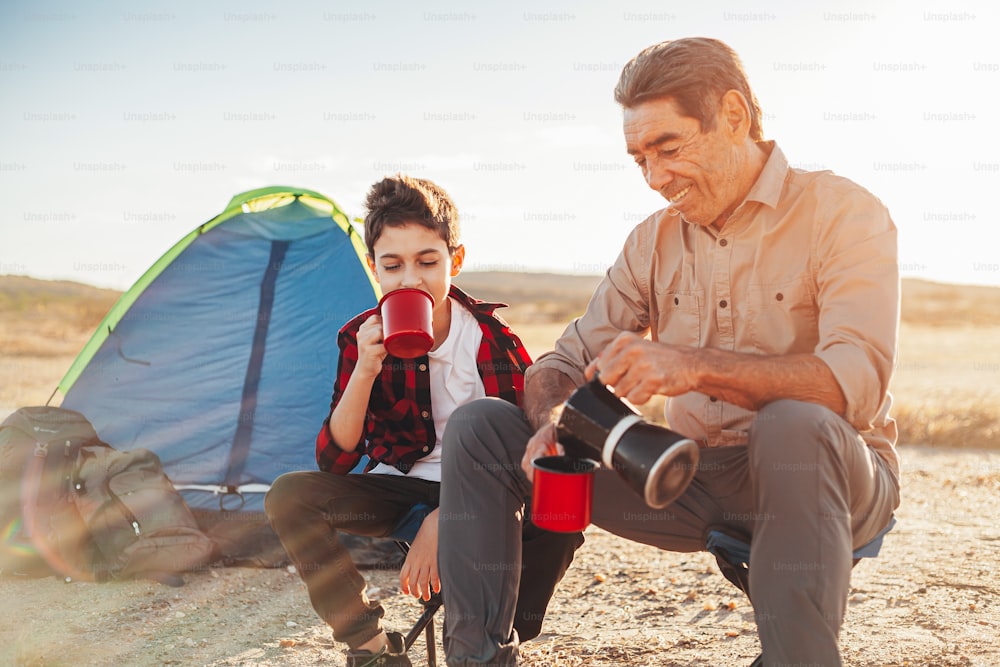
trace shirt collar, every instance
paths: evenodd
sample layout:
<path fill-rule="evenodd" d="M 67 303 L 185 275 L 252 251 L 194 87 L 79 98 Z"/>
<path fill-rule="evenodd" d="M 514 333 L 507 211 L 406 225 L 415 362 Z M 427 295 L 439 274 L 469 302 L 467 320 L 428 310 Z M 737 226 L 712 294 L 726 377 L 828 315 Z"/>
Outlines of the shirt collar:
<path fill-rule="evenodd" d="M 485 315 L 491 315 L 498 308 L 506 308 L 508 304 L 500 302 L 489 302 L 478 299 L 469 295 L 454 284 L 450 286 L 449 296 L 455 299 L 473 313 L 477 313 Z"/>
<path fill-rule="evenodd" d="M 765 150 L 769 150 L 770 154 L 760 174 L 746 197 L 744 201 L 756 201 L 776 209 L 782 191 L 789 167 L 786 157 L 774 141 L 761 142 Z"/>

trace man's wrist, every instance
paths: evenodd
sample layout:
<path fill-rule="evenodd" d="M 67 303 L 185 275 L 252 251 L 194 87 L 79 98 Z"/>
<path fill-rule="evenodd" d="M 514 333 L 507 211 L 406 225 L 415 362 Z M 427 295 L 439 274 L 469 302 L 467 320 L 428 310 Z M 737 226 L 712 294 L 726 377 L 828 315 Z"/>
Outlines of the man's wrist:
<path fill-rule="evenodd" d="M 712 365 L 712 361 L 706 357 L 711 353 L 705 348 L 689 348 L 686 354 L 687 358 L 687 362 L 684 366 L 686 375 L 685 382 L 689 392 L 693 392 L 700 391 L 699 387 L 704 387 L 710 380 L 710 369 Z"/>
<path fill-rule="evenodd" d="M 555 426 L 559 418 L 561 403 L 558 405 L 534 410 L 528 417 L 529 422 L 536 432 L 547 425 Z"/>
<path fill-rule="evenodd" d="M 525 389 L 525 413 L 530 423 L 536 431 L 546 424 L 555 424 L 558 420 L 562 403 L 575 390 L 575 385 L 569 377 L 557 369 L 539 369 L 529 380 Z"/>

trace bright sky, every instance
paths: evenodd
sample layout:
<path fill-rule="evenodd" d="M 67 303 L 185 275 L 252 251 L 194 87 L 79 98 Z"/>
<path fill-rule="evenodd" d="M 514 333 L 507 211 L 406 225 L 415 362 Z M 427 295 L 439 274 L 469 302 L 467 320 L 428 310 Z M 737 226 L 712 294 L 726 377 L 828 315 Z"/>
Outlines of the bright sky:
<path fill-rule="evenodd" d="M 940 281 L 1000 285 L 1000 226 L 990 200 L 1000 185 L 1000 137 L 995 110 L 1000 83 L 999 8 L 991 2 L 694 2 L 513 2 L 494 7 L 476 3 L 330 2 L 291 0 L 280 3 L 233 1 L 60 2 L 4 0 L 0 13 L 0 272 L 66 279 L 124 289 L 184 234 L 221 211 L 233 194 L 260 186 L 286 184 L 319 190 L 356 217 L 369 184 L 397 171 L 433 179 L 450 191 L 462 214 L 468 269 L 602 273 L 613 260 L 631 227 L 665 203 L 647 187 L 624 151 L 620 111 L 611 95 L 622 65 L 640 49 L 664 39 L 695 35 L 719 37 L 740 52 L 765 114 L 765 136 L 777 140 L 794 166 L 832 169 L 873 191 L 888 206 L 899 229 L 902 275 Z"/>

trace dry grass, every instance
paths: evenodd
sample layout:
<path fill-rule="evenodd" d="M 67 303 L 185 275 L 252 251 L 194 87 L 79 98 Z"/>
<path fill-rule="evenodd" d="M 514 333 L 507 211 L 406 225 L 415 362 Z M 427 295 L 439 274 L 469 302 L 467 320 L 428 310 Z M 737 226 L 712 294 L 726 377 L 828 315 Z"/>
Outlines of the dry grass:
<path fill-rule="evenodd" d="M 42 281 L 20 276 L 0 276 L 0 358 L 0 408 L 12 408 L 45 403 L 61 378 L 103 317 L 120 295 L 118 291 L 102 289 L 65 281 Z"/>
<path fill-rule="evenodd" d="M 1000 346 L 1000 288 L 948 285 L 908 280 L 903 283 L 903 324 L 901 329 L 899 365 L 891 386 L 902 443 L 958 447 L 1000 447 Z M 116 300 L 120 293 L 68 282 L 41 281 L 19 276 L 0 276 L 0 406 L 14 407 L 44 403 L 101 318 Z M 460 276 L 459 284 L 477 297 L 513 304 L 503 314 L 511 322 L 534 358 L 549 350 L 570 319 L 582 313 L 599 277 L 537 274 L 467 273 Z M 655 399 L 640 408 L 648 419 L 662 422 L 662 399 Z"/>
<path fill-rule="evenodd" d="M 5 357 L 61 357 L 68 354 L 74 357 L 100 321 L 121 294 L 117 291 L 102 289 L 65 281 L 41 281 L 19 276 L 1 276 L 0 281 L 0 316 L 5 324 L 0 331 L 0 343 Z"/>
<path fill-rule="evenodd" d="M 461 288 L 480 299 L 506 303 L 510 306 L 503 311 L 503 316 L 511 322 L 517 322 L 520 330 L 524 325 L 548 325 L 557 324 L 561 327 L 585 310 L 590 296 L 600 281 L 601 276 L 521 273 L 482 272 L 478 273 L 462 273 L 455 281 Z"/>
<path fill-rule="evenodd" d="M 903 282 L 902 299 L 902 319 L 905 324 L 943 328 L 960 327 L 1000 326 L 1000 288 L 984 286 L 950 285 L 906 278 Z"/>
<path fill-rule="evenodd" d="M 995 345 L 1000 338 L 1000 324 L 975 326 L 903 323 L 901 330 L 899 363 L 891 387 L 896 403 L 894 414 L 899 425 L 901 442 L 962 447 L 1000 447 L 1000 349 Z"/>

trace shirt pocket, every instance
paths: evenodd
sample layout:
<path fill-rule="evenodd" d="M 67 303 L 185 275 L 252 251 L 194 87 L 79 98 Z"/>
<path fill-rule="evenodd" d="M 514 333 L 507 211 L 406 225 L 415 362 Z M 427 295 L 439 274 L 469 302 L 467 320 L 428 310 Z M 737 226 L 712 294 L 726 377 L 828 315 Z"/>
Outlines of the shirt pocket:
<path fill-rule="evenodd" d="M 818 307 L 814 291 L 808 279 L 802 278 L 790 282 L 749 286 L 747 302 L 748 335 L 758 353 L 771 354 L 806 353 L 814 351 L 818 340 Z"/>
<path fill-rule="evenodd" d="M 702 316 L 704 307 L 704 290 L 681 290 L 669 289 L 656 292 L 659 309 L 657 331 L 659 342 L 694 347 L 698 347 L 701 339 Z"/>

